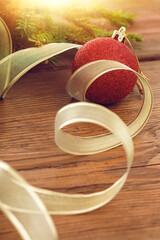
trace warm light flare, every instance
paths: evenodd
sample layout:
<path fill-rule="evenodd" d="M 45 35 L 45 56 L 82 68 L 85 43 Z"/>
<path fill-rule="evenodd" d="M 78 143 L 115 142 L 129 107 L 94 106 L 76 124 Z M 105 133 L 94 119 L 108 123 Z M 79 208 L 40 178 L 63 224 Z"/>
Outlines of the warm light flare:
<path fill-rule="evenodd" d="M 94 6 L 97 0 L 32 0 L 35 1 L 36 4 L 42 6 L 47 6 L 45 7 L 50 6 L 61 7 L 65 6 L 64 7 L 73 5 L 74 4 L 79 6 L 83 6 L 88 7 Z"/>

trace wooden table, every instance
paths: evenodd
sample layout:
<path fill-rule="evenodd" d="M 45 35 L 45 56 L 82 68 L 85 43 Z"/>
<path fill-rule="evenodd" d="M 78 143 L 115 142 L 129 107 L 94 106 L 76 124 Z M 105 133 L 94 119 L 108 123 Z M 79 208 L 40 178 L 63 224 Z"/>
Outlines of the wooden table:
<path fill-rule="evenodd" d="M 98 191 L 104 189 L 109 186 L 124 173 L 126 167 L 125 156 L 122 146 L 106 152 L 90 156 L 72 156 L 61 151 L 56 145 L 54 141 L 54 120 L 57 112 L 60 108 L 74 100 L 69 97 L 65 91 L 66 82 L 70 74 L 71 63 L 73 58 L 74 52 L 62 55 L 59 66 L 56 70 L 46 65 L 40 65 L 28 73 L 17 82 L 9 92 L 5 100 L 0 102 L 0 160 L 6 161 L 20 173 L 31 184 L 40 187 L 68 193 L 88 193 Z M 85 214 L 73 216 L 53 216 L 59 235 L 60 239 L 65 240 L 88 240 L 92 239 L 97 240 L 156 240 L 160 239 L 160 152 L 159 148 L 160 140 L 160 109 L 159 105 L 160 101 L 160 23 L 160 5 L 159 1 L 133 1 L 123 5 L 126 1 L 120 1 L 116 0 L 114 8 L 126 8 L 128 11 L 137 13 L 136 21 L 130 29 L 130 31 L 143 34 L 144 38 L 144 42 L 141 49 L 136 50 L 141 62 L 143 71 L 150 81 L 154 96 L 154 105 L 152 114 L 145 128 L 134 138 L 135 154 L 134 162 L 129 176 L 125 185 L 119 194 L 107 205 L 95 211 Z M 135 117 L 141 105 L 142 98 L 135 87 L 131 94 L 120 103 L 108 107 L 115 112 L 127 123 Z M 1 212 L 0 215 L 0 240 L 19 240 L 20 238 L 18 234 L 11 224 Z M 76 134 L 80 133 L 85 135 L 102 132 L 103 129 L 91 125 L 83 124 L 74 125 L 68 130 Z"/>

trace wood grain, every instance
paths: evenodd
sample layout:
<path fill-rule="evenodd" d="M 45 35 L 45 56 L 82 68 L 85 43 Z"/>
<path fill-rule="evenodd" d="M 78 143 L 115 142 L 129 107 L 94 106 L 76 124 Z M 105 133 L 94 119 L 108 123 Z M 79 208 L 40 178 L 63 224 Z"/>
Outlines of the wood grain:
<path fill-rule="evenodd" d="M 40 65 L 28 73 L 17 82 L 9 92 L 5 100 L 0 102 L 0 160 L 6 161 L 13 167 L 18 170 L 21 175 L 32 184 L 36 186 L 69 193 L 87 193 L 101 190 L 109 186 L 124 173 L 126 166 L 123 148 L 121 147 L 102 153 L 91 156 L 74 156 L 64 153 L 55 145 L 54 138 L 54 121 L 57 111 L 63 106 L 73 101 L 67 94 L 65 90 L 66 83 L 70 74 L 71 63 L 75 52 L 73 52 L 61 55 L 60 66 L 55 70 L 48 66 Z M 160 101 L 160 83 L 159 79 L 160 71 L 160 48 L 159 39 L 160 30 L 159 26 L 160 14 L 158 1 L 150 1 L 150 7 L 146 4 L 146 9 L 142 9 L 142 4 L 138 5 L 140 1 L 131 1 L 126 8 L 137 12 L 138 16 L 136 22 L 130 30 L 144 34 L 145 41 L 141 49 L 136 51 L 140 57 L 143 71 L 150 81 L 154 96 L 154 107 L 149 121 L 140 134 L 134 138 L 135 152 L 135 159 L 128 179 L 124 187 L 114 200 L 105 206 L 97 210 L 90 213 L 74 216 L 53 216 L 60 238 L 64 240 L 87 240 L 91 239 L 98 240 L 137 240 L 141 239 L 146 240 L 156 240 L 160 239 L 160 150 L 160 124 L 159 119 L 160 109 L 159 105 Z M 126 123 L 130 121 L 135 117 L 139 110 L 142 102 L 142 98 L 136 87 L 131 94 L 121 102 L 108 107 L 118 114 Z M 11 224 L 1 212 L 0 215 L 0 240 L 19 240 L 20 238 Z M 100 133 L 103 129 L 90 124 L 77 124 L 66 130 L 75 134 L 79 133 L 86 135 Z M 157 4 L 156 8 L 153 3 Z"/>

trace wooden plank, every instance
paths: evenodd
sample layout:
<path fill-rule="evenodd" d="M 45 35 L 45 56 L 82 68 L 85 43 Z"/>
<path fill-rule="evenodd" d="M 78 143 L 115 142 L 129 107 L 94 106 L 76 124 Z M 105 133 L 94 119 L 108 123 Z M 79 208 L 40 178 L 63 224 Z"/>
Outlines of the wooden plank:
<path fill-rule="evenodd" d="M 55 145 L 54 138 L 54 121 L 57 111 L 63 106 L 75 100 L 69 98 L 65 90 L 66 82 L 70 75 L 71 63 L 73 56 L 73 54 L 62 55 L 59 68 L 55 70 L 47 66 L 42 65 L 26 74 L 22 79 L 17 82 L 9 92 L 5 100 L 0 102 L 0 147 L 0 159 L 7 162 L 16 169 L 32 184 L 36 186 L 69 193 L 87 193 L 101 190 L 109 186 L 124 173 L 126 165 L 123 148 L 121 147 L 102 153 L 91 156 L 74 156 L 64 153 Z M 150 80 L 154 96 L 154 107 L 149 121 L 140 134 L 134 138 L 135 152 L 135 157 L 131 172 L 125 185 L 116 198 L 104 207 L 90 213 L 73 216 L 53 216 L 60 238 L 66 240 L 87 240 L 91 239 L 98 240 L 104 240 L 108 239 L 115 240 L 133 240 L 138 239 L 151 240 L 158 240 L 160 237 L 160 202 L 159 198 L 160 190 L 160 176 L 159 172 L 160 164 L 160 125 L 159 121 L 160 83 L 159 79 L 160 71 L 160 61 L 145 61 L 151 57 L 155 57 L 157 53 L 159 58 L 159 41 L 155 34 L 157 31 L 159 37 L 159 24 L 158 8 L 154 4 L 150 9 L 148 3 L 141 16 L 141 11 L 144 1 L 136 3 L 133 1 L 128 6 L 131 10 L 138 9 L 137 12 L 139 19 L 130 30 L 137 32 L 144 33 L 146 41 L 138 54 L 144 62 L 142 64 L 142 68 L 144 73 Z M 126 123 L 132 120 L 137 114 L 142 102 L 142 98 L 136 87 L 131 94 L 121 102 L 108 107 L 118 114 Z M 11 224 L 1 212 L 0 217 L 0 240 L 21 239 Z M 84 135 L 100 133 L 104 130 L 92 125 L 80 124 L 66 130 L 75 133 L 80 132 Z M 152 16 L 146 17 L 146 13 L 152 12 Z M 134 7 L 140 4 L 139 9 Z"/>
<path fill-rule="evenodd" d="M 156 60 L 160 59 L 160 1 L 158 0 L 147 0 L 149 1 L 143 0 L 139 1 L 139 0 L 130 1 L 126 0 L 117 0 L 111 1 L 113 0 L 106 0 L 108 1 L 101 0 L 102 3 L 107 9 L 112 10 L 117 10 L 122 9 L 130 13 L 136 14 L 135 21 L 127 31 L 128 32 L 141 34 L 144 40 L 143 44 L 137 45 L 136 50 L 136 52 L 139 58 L 139 60 L 143 61 Z M 112 30 L 113 28 L 114 27 L 109 28 Z"/>
<path fill-rule="evenodd" d="M 32 184 L 37 186 L 64 192 L 77 193 L 81 192 L 85 193 L 101 190 L 108 186 L 121 176 L 124 171 L 126 164 L 122 147 L 103 153 L 90 156 L 83 156 L 79 157 L 66 154 L 57 148 L 54 142 L 54 120 L 56 112 L 60 108 L 71 101 L 70 97 L 65 93 L 65 83 L 70 71 L 67 65 L 65 70 L 57 71 L 41 69 L 41 74 L 39 74 L 40 69 L 29 73 L 18 82 L 10 91 L 5 100 L 0 102 L 1 114 L 0 159 L 9 163 L 14 167 Z M 159 61 L 145 62 L 142 65 L 145 74 L 150 78 L 155 100 L 152 115 L 148 123 L 142 132 L 134 139 L 135 149 L 135 158 L 131 173 L 124 188 L 113 201 L 104 207 L 91 213 L 78 216 L 54 216 L 53 219 L 55 220 L 61 239 L 91 239 L 94 235 L 94 239 L 123 239 L 125 231 L 125 239 L 135 239 L 143 235 L 145 239 L 157 239 L 160 233 L 159 202 L 159 187 L 160 180 L 159 173 L 159 169 L 155 169 L 149 168 L 148 162 L 159 154 L 159 141 L 160 137 L 158 116 L 159 112 L 158 104 L 160 100 L 159 91 L 160 86 L 159 79 Z M 121 103 L 109 106 L 126 121 L 136 113 L 141 102 L 141 98 L 136 89 Z M 0 214 L 0 225 L 1 239 L 18 239 L 17 234 L 6 220 L 4 216 Z M 78 129 L 82 130 L 83 134 L 88 134 L 93 131 L 93 126 L 80 125 Z M 77 130 L 77 126 L 74 126 L 72 131 Z M 102 129 L 97 129 L 98 133 Z"/>

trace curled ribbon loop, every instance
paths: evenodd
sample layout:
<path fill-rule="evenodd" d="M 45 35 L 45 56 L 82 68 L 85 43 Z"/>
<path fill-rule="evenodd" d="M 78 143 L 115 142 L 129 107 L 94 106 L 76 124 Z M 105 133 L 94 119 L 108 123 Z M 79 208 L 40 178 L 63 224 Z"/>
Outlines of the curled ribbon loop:
<path fill-rule="evenodd" d="M 119 191 L 122 187 L 127 177 L 132 163 L 134 151 L 132 139 L 130 138 L 127 127 L 121 119 L 114 113 L 104 107 L 91 103 L 73 103 L 62 108 L 57 114 L 55 124 L 55 138 L 57 145 L 65 151 L 74 154 L 91 154 L 96 151 L 102 151 L 105 149 L 101 149 L 101 141 L 103 141 L 103 135 L 87 138 L 81 138 L 81 144 L 76 142 L 77 137 L 64 133 L 62 129 L 63 127 L 75 122 L 89 122 L 97 124 L 106 128 L 113 132 L 114 135 L 120 139 L 124 147 L 127 157 L 127 170 L 125 174 L 109 188 L 103 191 L 91 194 L 65 194 L 37 188 L 31 186 L 11 168 L 6 163 L 0 162 L 0 206 L 3 212 L 5 213 L 15 226 L 23 238 L 24 239 L 48 239 L 57 239 L 56 231 L 48 214 L 55 214 L 59 215 L 64 214 L 75 214 L 84 213 L 95 209 L 109 202 Z M 87 153 L 85 146 L 91 141 L 93 146 L 88 148 Z M 33 224 L 36 224 L 41 231 L 39 233 Z M 106 146 L 109 143 L 105 142 Z"/>
<path fill-rule="evenodd" d="M 24 240 L 38 240 L 36 239 L 43 240 L 45 239 L 50 240 L 54 240 L 58 239 L 56 229 L 52 222 L 52 221 L 48 213 L 44 204 L 38 196 L 30 187 L 30 186 L 18 173 L 7 164 L 3 162 L 0 162 L 0 208 L 13 224 L 16 228 L 19 233 Z"/>
<path fill-rule="evenodd" d="M 37 188 L 30 185 L 24 180 L 11 168 L 6 164 L 1 161 L 0 168 L 0 207 L 17 229 L 24 240 L 48 239 L 57 239 L 57 235 L 56 230 L 51 221 L 49 214 L 63 215 L 84 213 L 95 209 L 109 202 L 120 190 L 124 184 L 129 172 L 132 163 L 134 150 L 132 141 L 130 135 L 133 137 L 143 128 L 150 115 L 152 106 L 152 93 L 149 85 L 145 78 L 140 74 L 135 72 L 128 67 L 118 62 L 106 60 L 101 60 L 83 66 L 74 73 L 68 83 L 68 91 L 71 96 L 76 97 L 82 100 L 89 85 L 99 76 L 108 71 L 112 71 L 118 69 L 124 69 L 134 72 L 138 77 L 144 89 L 144 98 L 141 110 L 135 119 L 127 127 L 119 117 L 108 109 L 97 104 L 83 102 L 77 103 L 69 104 L 58 111 L 55 121 L 55 140 L 57 145 L 64 151 L 72 154 L 79 155 L 93 154 L 110 149 L 121 144 L 123 144 L 127 157 L 127 169 L 125 174 L 109 188 L 103 191 L 91 194 L 65 194 Z M 110 130 L 113 134 L 105 134 L 89 137 L 79 137 L 68 134 L 63 131 L 63 127 L 76 122 L 89 122 L 97 124 L 105 128 Z M 39 234 L 34 224 L 41 230 Z M 45 238 L 41 232 L 44 232 Z"/>
<path fill-rule="evenodd" d="M 133 137 L 139 133 L 146 123 L 151 113 L 153 100 L 152 91 L 149 84 L 144 76 L 125 65 L 119 62 L 110 60 L 99 60 L 84 65 L 75 71 L 71 77 L 70 78 L 67 84 L 67 91 L 70 96 L 77 99 L 81 101 L 85 101 L 85 95 L 89 87 L 97 78 L 105 73 L 112 71 L 120 70 L 124 70 L 131 71 L 138 77 L 138 81 L 142 85 L 143 91 L 144 93 L 142 106 L 137 116 L 128 126 L 131 137 Z M 108 145 L 108 149 L 112 148 L 116 146 L 121 145 L 120 144 L 117 139 L 110 135 L 111 136 L 106 136 L 107 140 L 111 143 Z"/>
<path fill-rule="evenodd" d="M 69 80 L 67 86 L 68 93 L 73 97 L 81 101 L 85 101 L 85 95 L 88 88 L 96 78 L 107 72 L 121 69 L 134 72 L 143 88 L 144 95 L 141 110 L 137 116 L 127 127 L 123 121 L 115 114 L 106 108 L 96 104 L 84 102 L 69 104 L 58 111 L 55 121 L 55 141 L 59 148 L 68 153 L 79 155 L 85 155 L 92 154 L 108 150 L 122 144 L 124 148 L 127 158 L 127 169 L 124 175 L 109 188 L 102 191 L 90 194 L 66 194 L 38 188 L 32 186 L 27 182 L 13 169 L 7 164 L 0 161 L 0 208 L 14 225 L 21 236 L 25 240 L 54 240 L 58 239 L 56 229 L 49 214 L 65 215 L 70 214 L 78 214 L 88 212 L 100 207 L 109 202 L 120 191 L 126 180 L 133 160 L 134 150 L 132 139 L 145 125 L 150 115 L 152 107 L 152 92 L 147 80 L 142 74 L 138 73 L 121 63 L 108 60 L 100 60 L 85 65 L 75 71 Z M 0 97 L 4 98 L 7 92 L 16 81 L 30 69 L 43 61 L 67 50 L 80 47 L 80 45 L 65 43 L 54 43 L 38 48 L 25 49 L 15 53 L 11 54 L 0 61 L 0 74 L 1 78 L 0 85 Z M 90 122 L 101 126 L 111 131 L 111 134 L 104 134 L 88 137 L 77 137 L 64 132 L 63 127 L 76 122 Z M 3 30 L 8 31 L 5 25 L 0 19 L 2 26 L 4 26 Z M 6 36 L 10 36 L 9 31 Z M 10 44 L 10 38 L 7 43 Z M 2 56 L 6 56 L 5 52 Z"/>

